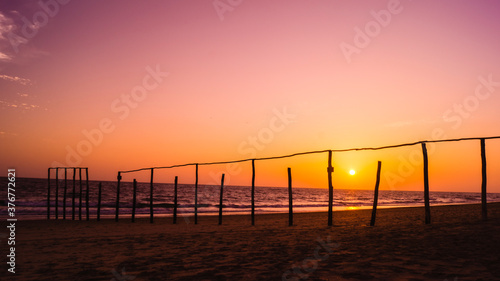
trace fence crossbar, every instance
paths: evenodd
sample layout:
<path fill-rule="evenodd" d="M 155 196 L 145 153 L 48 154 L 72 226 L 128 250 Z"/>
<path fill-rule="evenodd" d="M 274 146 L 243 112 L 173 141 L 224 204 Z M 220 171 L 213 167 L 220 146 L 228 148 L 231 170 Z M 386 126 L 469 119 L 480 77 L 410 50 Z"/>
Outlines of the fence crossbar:
<path fill-rule="evenodd" d="M 480 137 L 458 138 L 452 139 L 430 140 L 425 140 L 407 143 L 392 145 L 376 147 L 346 148 L 348 149 L 331 149 L 311 151 L 295 153 L 286 155 L 267 157 L 255 158 L 251 158 L 228 161 L 207 162 L 201 163 L 190 163 L 180 164 L 168 166 L 163 166 L 143 168 L 136 169 L 123 171 L 118 171 L 121 173 L 130 173 L 149 170 L 154 169 L 167 169 L 198 165 L 199 166 L 215 165 L 228 164 L 238 163 L 252 161 L 273 160 L 277 159 L 281 159 L 304 155 L 318 154 L 325 153 L 329 153 L 329 151 L 336 152 L 364 151 L 370 151 L 387 149 L 418 145 L 424 143 L 429 143 L 452 142 L 473 140 L 490 139 L 500 139 L 500 136 L 493 136 L 489 137 Z"/>

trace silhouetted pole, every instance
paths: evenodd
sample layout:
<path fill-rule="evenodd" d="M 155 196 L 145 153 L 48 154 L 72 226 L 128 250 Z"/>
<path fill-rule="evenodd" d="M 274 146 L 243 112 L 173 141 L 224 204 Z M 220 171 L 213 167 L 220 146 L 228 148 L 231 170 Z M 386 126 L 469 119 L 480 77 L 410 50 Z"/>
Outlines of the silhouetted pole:
<path fill-rule="evenodd" d="M 47 220 L 50 220 L 50 193 L 51 189 L 50 182 L 50 172 L 51 168 L 48 168 L 48 181 L 47 198 Z"/>
<path fill-rule="evenodd" d="M 429 193 L 429 186 L 428 165 L 428 156 L 427 151 L 426 144 L 427 143 L 423 142 L 421 144 L 422 148 L 424 165 L 424 191 L 425 211 L 425 223 L 430 225 L 431 221 L 430 206 L 429 200 L 430 202 Z"/>
<path fill-rule="evenodd" d="M 73 168 L 73 179 L 72 196 L 72 220 L 75 220 L 75 202 L 76 184 L 76 168 Z"/>
<path fill-rule="evenodd" d="M 194 209 L 195 213 L 194 216 L 195 224 L 197 224 L 198 223 L 197 218 L 198 194 L 198 164 L 196 164 L 196 171 L 195 188 L 195 205 Z"/>
<path fill-rule="evenodd" d="M 64 184 L 63 207 L 63 220 L 66 220 L 66 209 L 67 191 L 67 168 L 64 168 Z"/>
<path fill-rule="evenodd" d="M 372 211 L 372 215 L 371 219 L 370 226 L 374 226 L 375 225 L 376 215 L 378 200 L 379 187 L 380 181 L 381 165 L 381 161 L 378 161 L 377 173 L 376 180 L 374 195 L 373 207 Z"/>
<path fill-rule="evenodd" d="M 116 204 L 115 217 L 115 221 L 118 222 L 119 216 L 119 207 L 120 189 L 120 182 L 122 177 L 120 172 L 118 172 L 117 179 L 117 189 Z"/>
<path fill-rule="evenodd" d="M 253 227 L 255 224 L 255 159 L 252 159 L 252 180 L 251 199 L 251 221 Z"/>
<path fill-rule="evenodd" d="M 58 172 L 59 168 L 55 168 L 56 174 L 56 187 L 55 204 L 55 218 L 57 221 L 58 217 L 58 199 L 59 193 L 58 186 L 59 188 Z"/>
<path fill-rule="evenodd" d="M 288 168 L 288 182 L 289 200 L 289 226 L 292 226 L 293 224 L 293 207 L 292 188 L 292 181 L 291 172 L 291 168 Z"/>
<path fill-rule="evenodd" d="M 334 169 L 332 165 L 332 151 L 330 150 L 328 154 L 328 165 L 327 169 L 328 175 L 329 197 L 328 206 L 328 226 L 332 226 L 332 219 L 333 213 L 332 215 L 333 209 L 332 207 L 333 203 L 333 194 L 332 175 Z"/>
<path fill-rule="evenodd" d="M 150 189 L 150 223 L 153 223 L 154 212 L 153 209 L 153 178 L 154 170 L 155 169 L 151 168 Z"/>
<path fill-rule="evenodd" d="M 177 192 L 178 176 L 175 176 L 174 187 L 174 202 L 173 219 L 173 224 L 176 224 L 177 220 L 177 207 L 178 201 Z"/>
<path fill-rule="evenodd" d="M 82 197 L 83 193 L 82 182 L 82 169 L 80 168 L 78 168 L 79 172 L 79 184 L 80 188 L 79 193 L 79 220 L 82 220 Z"/>
<path fill-rule="evenodd" d="M 102 188 L 102 184 L 103 183 L 99 182 L 98 199 L 97 216 L 97 221 L 100 221 L 101 202 Z"/>
<path fill-rule="evenodd" d="M 481 146 L 481 152 L 482 172 L 482 183 L 481 190 L 482 212 L 482 216 L 483 220 L 487 220 L 487 176 L 486 155 L 485 140 L 484 138 L 480 140 Z"/>
<path fill-rule="evenodd" d="M 219 225 L 223 224 L 222 223 L 222 217 L 223 199 L 223 193 L 224 179 L 225 175 L 223 173 L 222 176 L 221 180 L 220 195 L 219 212 Z"/>
<path fill-rule="evenodd" d="M 88 168 L 85 168 L 86 172 L 86 220 L 89 221 L 89 183 Z"/>
<path fill-rule="evenodd" d="M 132 222 L 135 222 L 136 204 L 136 197 L 137 187 L 137 183 L 136 179 L 133 179 L 133 197 L 132 214 Z"/>

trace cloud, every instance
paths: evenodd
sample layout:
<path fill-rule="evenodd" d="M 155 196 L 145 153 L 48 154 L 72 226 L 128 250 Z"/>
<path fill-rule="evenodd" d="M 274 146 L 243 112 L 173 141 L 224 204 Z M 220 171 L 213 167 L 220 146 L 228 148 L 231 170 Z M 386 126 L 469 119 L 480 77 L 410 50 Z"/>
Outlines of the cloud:
<path fill-rule="evenodd" d="M 0 109 L 5 110 L 19 110 L 24 112 L 27 111 L 40 110 L 47 111 L 47 108 L 39 105 L 36 100 L 36 96 L 29 95 L 25 93 L 19 93 L 9 95 L 11 97 L 0 100 Z"/>
<path fill-rule="evenodd" d="M 22 16 L 19 12 L 12 10 L 7 13 L 0 11 L 0 63 L 11 63 L 22 64 L 31 61 L 32 59 L 48 55 L 48 52 L 39 49 L 31 44 L 26 44 L 30 41 L 19 33 L 20 29 L 23 24 L 22 20 Z M 41 28 L 38 26 L 31 26 L 31 28 Z M 20 45 L 24 45 L 22 49 L 19 49 Z"/>
<path fill-rule="evenodd" d="M 3 61 L 1 60 L 6 61 L 11 60 L 11 57 L 8 55 L 4 53 L 0 52 L 0 61 Z"/>
<path fill-rule="evenodd" d="M 4 14 L 1 11 L 0 14 L 0 39 L 6 40 L 8 39 L 7 34 L 8 34 L 13 31 L 16 27 L 16 26 L 12 18 L 8 17 Z"/>
<path fill-rule="evenodd" d="M 7 132 L 3 131 L 0 131 L 0 137 L 12 136 L 16 136 L 19 134 L 15 133 Z"/>
<path fill-rule="evenodd" d="M 0 79 L 6 80 L 6 81 L 18 83 L 22 85 L 30 85 L 32 84 L 31 80 L 23 78 L 22 78 L 15 76 L 4 75 L 0 75 Z"/>
<path fill-rule="evenodd" d="M 9 38 L 13 31 L 17 29 L 17 27 L 13 19 L 9 17 L 0 11 L 0 62 L 6 62 L 12 60 L 11 49 L 11 42 Z"/>
<path fill-rule="evenodd" d="M 21 101 L 4 101 L 0 100 L 0 108 L 3 109 L 8 109 L 6 108 L 21 110 L 25 111 L 30 110 L 37 110 L 35 109 L 42 110 L 48 110 L 48 109 L 35 104 L 30 103 Z"/>

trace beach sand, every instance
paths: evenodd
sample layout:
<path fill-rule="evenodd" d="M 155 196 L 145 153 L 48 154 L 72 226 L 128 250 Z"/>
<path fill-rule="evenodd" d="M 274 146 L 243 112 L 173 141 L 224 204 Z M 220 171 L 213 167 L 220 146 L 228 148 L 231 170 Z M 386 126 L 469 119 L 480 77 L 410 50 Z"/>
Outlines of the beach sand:
<path fill-rule="evenodd" d="M 376 226 L 370 227 L 371 210 L 339 211 L 334 212 L 334 227 L 327 227 L 327 213 L 306 213 L 294 215 L 294 226 L 288 227 L 288 214 L 257 215 L 255 226 L 251 226 L 249 215 L 224 216 L 223 225 L 219 225 L 215 216 L 200 216 L 196 226 L 192 217 L 187 218 L 179 217 L 177 226 L 172 224 L 172 218 L 155 218 L 155 224 L 150 224 L 147 218 L 139 219 L 134 223 L 125 218 L 116 223 L 113 219 L 84 221 L 18 221 L 16 229 L 16 274 L 9 273 L 4 265 L 3 280 L 251 280 L 500 280 L 500 203 L 489 203 L 488 209 L 489 220 L 481 220 L 481 205 L 432 206 L 432 224 L 424 225 L 424 209 L 419 207 L 384 209 L 378 209 Z"/>

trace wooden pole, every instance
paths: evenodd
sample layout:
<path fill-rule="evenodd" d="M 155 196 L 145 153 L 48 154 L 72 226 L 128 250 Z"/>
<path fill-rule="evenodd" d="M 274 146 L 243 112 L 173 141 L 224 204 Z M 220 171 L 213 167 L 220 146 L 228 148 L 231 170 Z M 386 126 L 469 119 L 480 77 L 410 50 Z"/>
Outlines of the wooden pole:
<path fill-rule="evenodd" d="M 198 222 L 197 218 L 198 200 L 198 164 L 196 164 L 196 171 L 195 188 L 195 204 L 194 209 L 195 213 L 194 216 L 195 224 L 199 223 Z"/>
<path fill-rule="evenodd" d="M 137 187 L 137 183 L 136 179 L 133 179 L 133 197 L 132 214 L 132 222 L 135 222 L 136 204 L 136 197 Z"/>
<path fill-rule="evenodd" d="M 154 214 L 153 205 L 153 178 L 154 170 L 155 169 L 151 168 L 150 186 L 150 223 L 153 223 Z"/>
<path fill-rule="evenodd" d="M 51 190 L 50 181 L 50 172 L 51 168 L 48 168 L 48 178 L 47 176 L 48 181 L 47 198 L 47 220 L 50 220 L 50 188 Z"/>
<path fill-rule="evenodd" d="M 59 187 L 58 172 L 59 168 L 55 168 L 56 174 L 56 187 L 55 204 L 55 218 L 57 221 L 58 217 L 58 203 L 59 191 Z"/>
<path fill-rule="evenodd" d="M 177 190 L 178 180 L 178 176 L 175 176 L 174 187 L 174 202 L 173 219 L 173 224 L 176 224 L 177 220 L 177 208 L 178 203 Z"/>
<path fill-rule="evenodd" d="M 75 201 L 76 183 L 76 168 L 73 168 L 73 179 L 72 196 L 72 220 L 75 220 Z"/>
<path fill-rule="evenodd" d="M 80 188 L 79 193 L 79 220 L 82 220 L 82 197 L 83 193 L 82 182 L 82 168 L 78 168 L 79 170 L 79 184 Z"/>
<path fill-rule="evenodd" d="M 288 168 L 288 182 L 289 200 L 289 226 L 293 226 L 293 206 L 292 189 L 292 181 L 291 172 L 291 168 Z"/>
<path fill-rule="evenodd" d="M 98 200 L 97 217 L 97 221 L 100 221 L 101 202 L 102 188 L 102 184 L 103 183 L 99 182 Z"/>
<path fill-rule="evenodd" d="M 67 191 L 67 168 L 64 168 L 64 187 L 63 204 L 63 220 L 66 220 L 66 209 Z"/>
<path fill-rule="evenodd" d="M 120 172 L 118 172 L 117 179 L 117 189 L 116 204 L 115 217 L 115 221 L 118 222 L 119 216 L 119 207 L 120 189 L 120 182 L 122 177 Z"/>
<path fill-rule="evenodd" d="M 429 186 L 428 165 L 428 156 L 427 151 L 426 144 L 427 143 L 423 142 L 421 144 L 422 148 L 424 165 L 424 190 L 425 210 L 425 223 L 430 225 L 431 221 L 430 206 L 429 190 Z"/>
<path fill-rule="evenodd" d="M 327 169 L 328 175 L 329 197 L 328 204 L 328 226 L 332 226 L 333 222 L 332 220 L 333 214 L 333 194 L 332 175 L 334 169 L 332 165 L 332 152 L 331 149 L 328 153 L 328 165 Z"/>
<path fill-rule="evenodd" d="M 251 223 L 253 227 L 255 224 L 255 159 L 252 159 L 252 180 L 251 199 Z"/>
<path fill-rule="evenodd" d="M 487 219 L 487 174 L 486 157 L 486 153 L 485 140 L 483 137 L 480 141 L 481 147 L 481 152 L 482 172 L 482 180 L 481 191 L 482 211 L 482 219 L 485 220 Z"/>
<path fill-rule="evenodd" d="M 374 226 L 375 225 L 376 215 L 378 200 L 379 187 L 380 181 L 381 165 L 381 161 L 378 161 L 377 173 L 376 180 L 374 195 L 373 207 L 372 211 L 372 215 L 371 219 L 370 226 Z"/>
<path fill-rule="evenodd" d="M 86 219 L 88 222 L 90 218 L 89 217 L 89 183 L 88 168 L 85 168 L 86 172 Z"/>
<path fill-rule="evenodd" d="M 221 182 L 220 193 L 219 213 L 219 225 L 223 224 L 222 223 L 222 218 L 223 200 L 223 192 L 224 180 L 225 174 L 222 174 Z"/>

